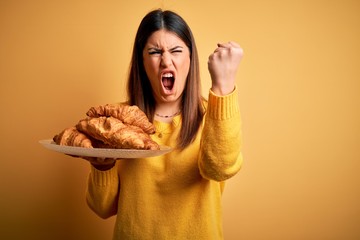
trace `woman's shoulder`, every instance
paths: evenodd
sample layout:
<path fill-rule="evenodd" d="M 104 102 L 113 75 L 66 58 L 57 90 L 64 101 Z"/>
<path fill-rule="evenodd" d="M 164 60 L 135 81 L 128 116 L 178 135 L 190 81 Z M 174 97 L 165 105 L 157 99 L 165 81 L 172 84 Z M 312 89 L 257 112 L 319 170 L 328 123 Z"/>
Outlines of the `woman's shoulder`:
<path fill-rule="evenodd" d="M 208 106 L 208 100 L 206 98 L 202 97 L 201 105 L 204 111 L 206 111 L 206 110 Z"/>

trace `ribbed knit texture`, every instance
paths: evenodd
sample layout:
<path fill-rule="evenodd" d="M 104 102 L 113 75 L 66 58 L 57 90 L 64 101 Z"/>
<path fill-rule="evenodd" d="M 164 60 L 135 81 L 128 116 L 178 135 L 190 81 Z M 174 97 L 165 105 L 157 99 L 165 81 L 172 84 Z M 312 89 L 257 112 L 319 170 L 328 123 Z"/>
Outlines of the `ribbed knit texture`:
<path fill-rule="evenodd" d="M 184 240 L 188 239 L 197 240 L 223 240 L 221 196 L 225 180 L 236 174 L 240 169 L 242 163 L 241 148 L 240 114 L 239 110 L 237 89 L 229 95 L 220 97 L 210 92 L 207 110 L 202 127 L 199 131 L 194 142 L 181 152 L 177 150 L 165 155 L 151 158 L 118 160 L 115 167 L 107 171 L 99 171 L 92 167 L 89 177 L 87 192 L 87 201 L 91 209 L 100 216 L 104 218 L 117 214 L 114 230 L 114 239 L 129 240 Z M 157 132 L 151 137 L 160 144 L 175 147 L 176 141 L 181 125 L 181 116 L 176 116 L 171 123 L 154 122 Z"/>
<path fill-rule="evenodd" d="M 228 119 L 233 117 L 239 114 L 240 108 L 239 110 L 238 97 L 237 91 L 236 88 L 233 92 L 226 96 L 219 96 L 215 95 L 210 89 L 209 99 L 208 99 L 210 108 L 209 106 L 208 113 L 209 117 L 218 120 Z"/>
<path fill-rule="evenodd" d="M 93 171 L 93 176 L 92 181 L 93 179 L 94 184 L 98 185 L 99 187 L 103 187 L 108 185 L 112 183 L 115 178 L 116 181 L 117 177 L 117 173 L 116 168 L 113 168 L 108 171 Z M 93 166 L 90 167 L 94 168 Z"/>

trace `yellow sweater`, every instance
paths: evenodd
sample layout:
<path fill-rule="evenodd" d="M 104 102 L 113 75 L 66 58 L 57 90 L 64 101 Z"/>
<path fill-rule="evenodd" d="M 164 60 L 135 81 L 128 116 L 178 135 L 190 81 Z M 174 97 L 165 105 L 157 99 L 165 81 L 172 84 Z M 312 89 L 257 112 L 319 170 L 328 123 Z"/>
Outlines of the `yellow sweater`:
<path fill-rule="evenodd" d="M 100 171 L 91 166 L 86 197 L 89 207 L 103 219 L 117 214 L 113 239 L 130 240 L 188 240 L 218 240 L 223 239 L 221 197 L 225 181 L 237 173 L 240 169 L 242 163 L 241 146 L 241 125 L 237 89 L 229 95 L 221 97 L 215 95 L 210 91 L 207 110 L 204 121 L 195 141 L 183 151 L 174 151 L 163 156 L 141 159 L 118 160 L 115 167 L 107 171 Z M 176 116 L 171 123 L 154 122 L 157 132 L 151 137 L 161 145 L 175 146 L 181 123 L 181 116 Z"/>

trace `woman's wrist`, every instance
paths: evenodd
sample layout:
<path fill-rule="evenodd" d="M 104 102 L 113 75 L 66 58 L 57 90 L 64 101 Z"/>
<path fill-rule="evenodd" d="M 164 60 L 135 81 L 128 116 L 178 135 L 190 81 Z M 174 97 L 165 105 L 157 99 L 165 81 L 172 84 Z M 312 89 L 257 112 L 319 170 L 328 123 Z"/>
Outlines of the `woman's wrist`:
<path fill-rule="evenodd" d="M 114 159 L 114 162 L 107 164 L 97 164 L 91 163 L 92 166 L 96 169 L 100 171 L 105 171 L 109 170 L 115 166 L 116 161 Z"/>
<path fill-rule="evenodd" d="M 213 84 L 211 88 L 211 91 L 215 94 L 219 96 L 225 96 L 233 92 L 235 88 L 235 85 L 231 84 L 222 86 L 215 85 Z"/>

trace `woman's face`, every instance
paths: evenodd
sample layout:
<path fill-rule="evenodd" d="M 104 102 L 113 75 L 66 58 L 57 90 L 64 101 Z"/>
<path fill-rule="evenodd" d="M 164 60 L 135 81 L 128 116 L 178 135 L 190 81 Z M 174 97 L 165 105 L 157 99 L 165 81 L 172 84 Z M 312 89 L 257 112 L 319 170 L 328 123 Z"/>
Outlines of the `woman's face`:
<path fill-rule="evenodd" d="M 150 81 L 155 99 L 158 104 L 180 101 L 185 85 L 190 66 L 190 51 L 184 42 L 175 34 L 166 30 L 158 30 L 149 37 L 143 51 L 143 60 L 146 73 Z"/>

